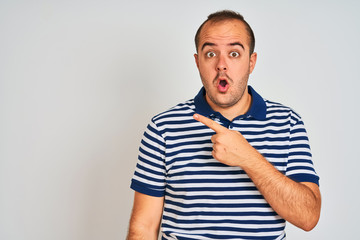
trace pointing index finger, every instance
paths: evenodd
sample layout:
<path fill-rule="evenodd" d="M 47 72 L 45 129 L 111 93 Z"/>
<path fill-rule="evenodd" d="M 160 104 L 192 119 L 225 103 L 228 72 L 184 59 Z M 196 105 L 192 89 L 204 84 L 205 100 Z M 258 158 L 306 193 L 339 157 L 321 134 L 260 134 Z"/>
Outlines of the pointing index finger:
<path fill-rule="evenodd" d="M 206 117 L 199 114 L 194 114 L 193 117 L 196 120 L 202 123 L 207 126 L 211 129 L 215 131 L 217 133 L 224 132 L 224 130 L 229 130 L 216 122 Z"/>

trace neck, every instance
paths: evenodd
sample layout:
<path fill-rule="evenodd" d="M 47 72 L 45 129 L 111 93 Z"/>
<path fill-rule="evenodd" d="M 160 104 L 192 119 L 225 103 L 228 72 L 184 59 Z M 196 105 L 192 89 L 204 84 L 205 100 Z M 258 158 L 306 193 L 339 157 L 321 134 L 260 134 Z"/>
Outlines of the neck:
<path fill-rule="evenodd" d="M 248 93 L 248 89 L 246 88 L 242 97 L 235 105 L 228 107 L 223 107 L 216 105 L 206 96 L 207 101 L 210 106 L 214 111 L 219 112 L 226 118 L 231 121 L 238 116 L 242 115 L 247 113 L 250 108 L 252 100 L 252 96 Z"/>

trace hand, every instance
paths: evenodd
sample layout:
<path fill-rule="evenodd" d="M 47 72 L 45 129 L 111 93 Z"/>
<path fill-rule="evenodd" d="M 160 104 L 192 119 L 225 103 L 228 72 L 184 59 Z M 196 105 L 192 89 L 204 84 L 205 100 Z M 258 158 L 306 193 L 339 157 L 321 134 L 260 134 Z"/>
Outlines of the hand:
<path fill-rule="evenodd" d="M 194 119 L 202 123 L 210 128 L 217 133 L 212 136 L 211 140 L 213 144 L 213 149 L 212 154 L 215 159 L 227 165 L 232 166 L 244 167 L 246 165 L 251 165 L 251 161 L 256 158 L 259 154 L 248 142 L 243 136 L 240 132 L 228 129 L 224 127 L 212 120 L 208 118 L 198 114 L 193 114 Z"/>

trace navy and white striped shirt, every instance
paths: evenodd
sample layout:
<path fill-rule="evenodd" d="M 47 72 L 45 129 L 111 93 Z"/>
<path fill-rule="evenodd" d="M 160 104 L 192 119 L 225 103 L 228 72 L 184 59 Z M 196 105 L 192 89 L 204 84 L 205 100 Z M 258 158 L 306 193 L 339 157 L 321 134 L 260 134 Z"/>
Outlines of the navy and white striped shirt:
<path fill-rule="evenodd" d="M 193 119 L 193 113 L 198 113 L 208 117 L 228 128 L 240 132 L 248 141 L 257 150 L 282 173 L 294 180 L 300 182 L 313 182 L 318 184 L 319 178 L 314 170 L 307 135 L 301 118 L 291 109 L 280 104 L 265 100 L 249 86 L 249 92 L 252 96 L 252 104 L 247 114 L 239 116 L 232 121 L 227 120 L 219 113 L 212 110 L 206 101 L 204 87 L 194 99 L 180 104 L 154 117 L 144 134 L 139 151 L 139 158 L 134 175 L 132 179 L 131 188 L 138 192 L 157 197 L 165 197 L 164 209 L 162 223 L 162 239 L 224 239 L 228 240 L 243 239 L 285 239 L 285 221 L 269 205 L 257 189 L 252 181 L 241 168 L 228 166 L 219 162 L 212 157 L 212 144 L 210 138 L 215 132 L 203 124 Z"/>

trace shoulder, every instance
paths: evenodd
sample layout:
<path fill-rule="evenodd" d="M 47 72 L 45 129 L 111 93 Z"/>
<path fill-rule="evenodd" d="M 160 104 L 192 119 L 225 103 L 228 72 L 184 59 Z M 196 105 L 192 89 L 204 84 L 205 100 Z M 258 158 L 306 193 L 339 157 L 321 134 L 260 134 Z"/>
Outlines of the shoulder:
<path fill-rule="evenodd" d="M 264 100 L 266 105 L 267 111 L 267 118 L 273 118 L 282 117 L 290 119 L 293 124 L 297 122 L 301 121 L 301 116 L 292 108 L 281 103 L 276 102 L 265 99 Z"/>
<path fill-rule="evenodd" d="M 151 123 L 148 125 L 155 130 L 161 135 L 163 139 L 166 139 L 169 135 L 176 134 L 176 132 L 180 132 L 185 130 L 189 130 L 191 128 L 195 121 L 193 118 L 193 114 L 195 113 L 195 108 L 194 99 L 193 99 L 180 103 L 173 107 L 167 110 L 156 115 L 151 119 Z"/>
<path fill-rule="evenodd" d="M 156 123 L 160 123 L 166 121 L 168 121 L 174 119 L 179 119 L 190 116 L 191 116 L 191 118 L 195 111 L 195 108 L 194 99 L 191 99 L 184 102 L 178 104 L 165 111 L 162 112 L 156 115 L 152 118 L 152 122 Z"/>

